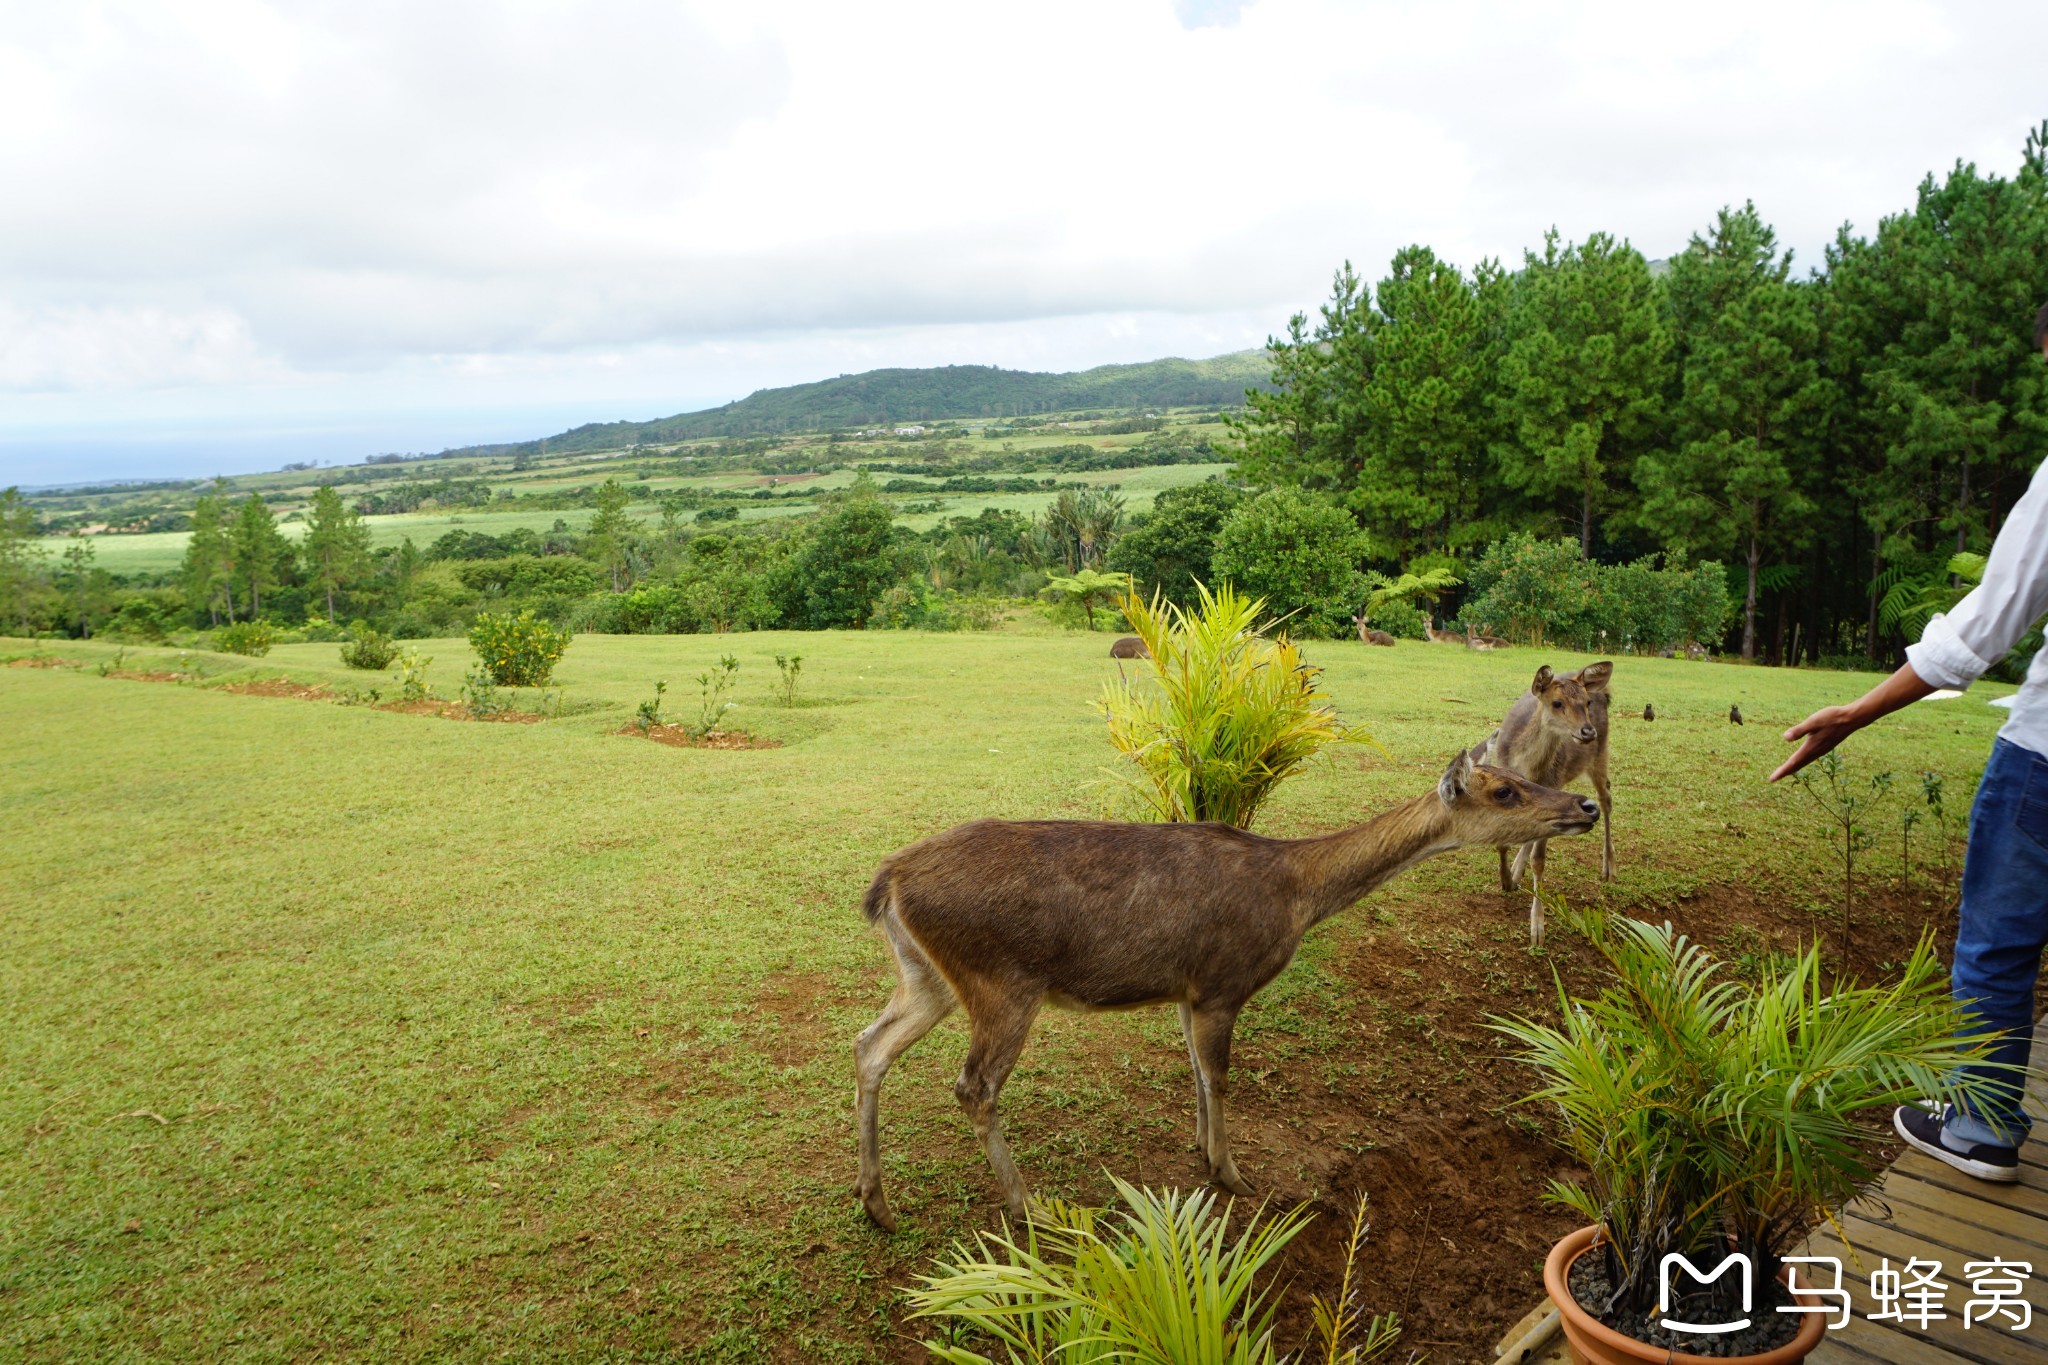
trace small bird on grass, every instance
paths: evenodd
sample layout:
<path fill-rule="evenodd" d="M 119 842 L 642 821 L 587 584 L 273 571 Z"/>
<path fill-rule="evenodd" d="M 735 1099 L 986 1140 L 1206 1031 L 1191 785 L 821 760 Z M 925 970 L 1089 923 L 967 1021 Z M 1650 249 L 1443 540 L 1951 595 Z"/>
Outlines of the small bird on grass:
<path fill-rule="evenodd" d="M 1653 706 L 1647 702 L 1643 710 L 1642 718 L 1647 722 L 1654 721 L 1655 717 Z"/>
<path fill-rule="evenodd" d="M 1739 705 L 1731 705 L 1729 716 L 1730 722 L 1737 725 L 1743 725 L 1744 721 L 1739 709 Z"/>

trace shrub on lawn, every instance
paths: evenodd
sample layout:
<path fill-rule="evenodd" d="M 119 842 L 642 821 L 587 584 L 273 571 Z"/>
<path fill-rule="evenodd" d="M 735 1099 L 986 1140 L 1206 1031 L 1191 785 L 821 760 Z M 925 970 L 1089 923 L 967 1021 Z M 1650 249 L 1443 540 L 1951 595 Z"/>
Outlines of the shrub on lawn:
<path fill-rule="evenodd" d="M 267 621 L 234 622 L 217 630 L 213 637 L 213 646 L 217 651 L 249 656 L 266 655 L 277 641 L 279 631 Z"/>
<path fill-rule="evenodd" d="M 504 686 L 545 686 L 569 642 L 569 634 L 525 610 L 516 616 L 486 613 L 477 616 L 467 636 L 491 681 Z"/>
<path fill-rule="evenodd" d="M 398 647 L 391 638 L 358 621 L 350 628 L 350 637 L 339 650 L 341 661 L 351 669 L 375 671 L 388 667 L 397 656 Z"/>

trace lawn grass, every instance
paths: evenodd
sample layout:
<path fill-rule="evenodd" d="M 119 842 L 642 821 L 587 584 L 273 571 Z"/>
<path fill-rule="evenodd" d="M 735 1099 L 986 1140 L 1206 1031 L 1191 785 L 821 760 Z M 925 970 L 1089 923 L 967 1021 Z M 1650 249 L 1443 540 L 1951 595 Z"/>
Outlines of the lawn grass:
<path fill-rule="evenodd" d="M 0 668 L 0 826 L 0 1354 L 33 1360 L 234 1358 L 910 1360 L 893 1288 L 1001 1207 L 951 1090 L 966 1038 L 958 1015 L 899 1063 L 883 1095 L 885 1165 L 903 1228 L 892 1240 L 869 1229 L 855 1205 L 849 1043 L 888 997 L 887 953 L 859 920 L 857 901 L 882 853 L 966 818 L 1094 815 L 1110 750 L 1087 704 L 1112 671 L 1105 635 L 759 634 L 725 637 L 577 637 L 557 678 L 583 712 L 529 726 L 466 724 L 332 704 L 232 695 L 211 684 L 251 675 L 358 684 L 329 645 L 283 646 L 259 662 L 129 648 L 122 667 L 211 672 L 189 686 L 98 677 L 111 645 L 0 641 L 0 656 L 54 652 L 83 669 Z M 1832 928 L 1835 887 L 1818 818 L 1797 790 L 1763 785 L 1784 725 L 1872 678 L 1632 658 L 1617 666 L 1614 759 L 1620 875 L 1608 903 L 1651 910 L 1727 885 L 1782 902 L 1789 924 Z M 1342 1077 L 1443 1053 L 1426 1032 L 1384 1032 L 1390 1001 L 1353 993 L 1344 973 L 1374 943 L 1424 944 L 1537 1008 L 1551 995 L 1550 960 L 1522 950 L 1521 898 L 1488 897 L 1493 857 L 1472 851 L 1420 867 L 1323 929 L 1242 1022 L 1240 1166 L 1276 1198 L 1320 1196 L 1327 1170 L 1278 1168 L 1257 1137 L 1311 1089 L 1343 1095 L 1346 1151 L 1395 1142 L 1396 1120 Z M 1198 1178 L 1187 1136 L 1186 1064 L 1165 1012 L 1046 1016 L 1005 1096 L 1006 1123 L 1027 1177 L 1046 1194 L 1105 1201 L 1108 1173 L 1182 1184 Z M 1261 825 L 1274 835 L 1325 831 L 1425 790 L 1455 750 L 1482 737 L 1540 662 L 1574 667 L 1576 655 L 1312 645 L 1344 715 L 1369 724 L 1388 752 L 1346 754 L 1284 788 Z M 1905 712 L 1849 750 L 1854 769 L 1941 770 L 1959 812 L 2002 718 L 1985 690 Z M 735 753 L 680 750 L 613 733 L 665 677 L 671 715 L 688 707 L 694 674 L 728 651 L 743 661 L 736 721 L 784 747 Z M 1554 883 L 1573 899 L 1596 895 L 1597 841 L 1552 845 Z M 804 656 L 798 707 L 772 705 L 775 653 Z M 450 693 L 470 655 L 451 640 L 418 642 Z M 1430 1104 L 1457 1105 L 1463 1055 L 1446 1055 Z M 1897 863 L 1895 827 L 1869 861 L 1877 877 Z"/>

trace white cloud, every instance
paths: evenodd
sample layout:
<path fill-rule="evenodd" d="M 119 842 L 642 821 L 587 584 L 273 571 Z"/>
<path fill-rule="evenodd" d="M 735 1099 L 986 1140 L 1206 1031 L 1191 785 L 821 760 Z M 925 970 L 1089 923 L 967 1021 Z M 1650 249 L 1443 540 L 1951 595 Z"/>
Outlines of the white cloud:
<path fill-rule="evenodd" d="M 1615 4 L 1422 6 L 1318 0 L 1047 0 L 1035 5 L 597 2 L 0 3 L 0 385 L 49 416 L 67 391 L 143 413 L 151 390 L 207 393 L 224 419 L 246 405 L 494 402 L 508 373 L 555 401 L 603 378 L 650 414 L 699 396 L 809 376 L 795 367 L 837 355 L 1000 360 L 975 344 L 1058 368 L 1207 336 L 1254 339 L 1321 297 L 1331 268 L 1347 256 L 1371 277 L 1403 242 L 1426 241 L 1457 262 L 1516 254 L 1554 223 L 1571 237 L 1604 228 L 1666 253 L 1724 204 L 1751 197 L 1809 263 L 1845 217 L 1867 229 L 1958 156 L 2006 171 L 2038 106 L 2033 58 L 2048 37 L 2048 12 L 2036 3 L 1746 3 L 1702 11 Z"/>

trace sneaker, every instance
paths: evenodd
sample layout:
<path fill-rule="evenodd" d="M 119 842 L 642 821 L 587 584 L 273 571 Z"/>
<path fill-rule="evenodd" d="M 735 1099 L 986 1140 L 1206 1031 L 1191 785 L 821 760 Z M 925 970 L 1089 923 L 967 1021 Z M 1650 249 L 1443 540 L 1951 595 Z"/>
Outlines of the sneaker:
<path fill-rule="evenodd" d="M 1973 1177 L 1993 1182 L 2014 1183 L 2019 1180 L 2019 1154 L 2015 1147 L 1969 1143 L 1945 1133 L 1946 1110 L 1936 1113 L 1912 1106 L 1901 1106 L 1894 1113 L 1894 1128 L 1901 1138 L 1913 1148 Z"/>

